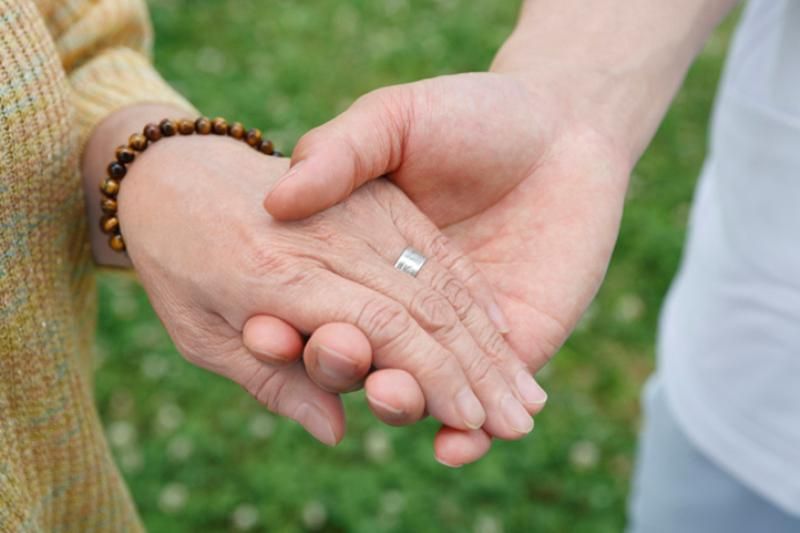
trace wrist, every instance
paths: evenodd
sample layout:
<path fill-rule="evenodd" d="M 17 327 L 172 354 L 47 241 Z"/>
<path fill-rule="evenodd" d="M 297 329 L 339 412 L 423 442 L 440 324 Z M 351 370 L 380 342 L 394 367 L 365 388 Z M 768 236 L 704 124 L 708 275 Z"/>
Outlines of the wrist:
<path fill-rule="evenodd" d="M 90 137 L 84 150 L 81 167 L 91 243 L 95 262 L 100 265 L 128 268 L 132 265 L 126 255 L 117 253 L 108 247 L 108 236 L 101 231 L 99 224 L 101 213 L 99 206 L 100 196 L 99 186 L 106 177 L 107 166 L 113 158 L 116 148 L 127 143 L 129 137 L 132 133 L 140 131 L 145 123 L 158 121 L 166 117 L 188 117 L 189 113 L 184 109 L 169 105 L 159 104 L 142 104 L 121 109 L 108 117 L 97 126 Z"/>

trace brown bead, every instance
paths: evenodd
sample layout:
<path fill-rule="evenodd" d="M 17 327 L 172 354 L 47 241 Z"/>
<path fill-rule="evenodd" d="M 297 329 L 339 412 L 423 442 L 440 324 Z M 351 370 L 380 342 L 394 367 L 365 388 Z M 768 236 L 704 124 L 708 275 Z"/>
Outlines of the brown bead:
<path fill-rule="evenodd" d="M 135 158 L 135 153 L 132 149 L 127 146 L 119 146 L 116 151 L 116 156 L 117 160 L 121 163 L 126 164 L 133 162 Z"/>
<path fill-rule="evenodd" d="M 195 129 L 198 134 L 205 135 L 211 133 L 212 127 L 212 123 L 208 118 L 204 117 L 199 117 L 195 122 Z"/>
<path fill-rule="evenodd" d="M 267 155 L 272 155 L 274 152 L 274 146 L 271 140 L 263 140 L 257 147 L 258 151 Z"/>
<path fill-rule="evenodd" d="M 100 223 L 100 227 L 103 232 L 107 234 L 111 234 L 115 233 L 119 227 L 119 222 L 117 216 L 111 216 L 107 215 L 102 217 Z"/>
<path fill-rule="evenodd" d="M 108 197 L 104 197 L 101 201 L 101 208 L 104 213 L 111 215 L 116 214 L 118 206 L 116 200 L 112 198 Z"/>
<path fill-rule="evenodd" d="M 189 135 L 195 133 L 195 125 L 193 121 L 188 119 L 180 119 L 177 126 L 178 132 L 182 135 Z"/>
<path fill-rule="evenodd" d="M 100 191 L 111 197 L 116 197 L 120 189 L 120 183 L 118 180 L 111 178 L 106 178 L 102 183 L 100 187 Z"/>
<path fill-rule="evenodd" d="M 216 117 L 212 122 L 212 132 L 218 135 L 223 135 L 227 134 L 228 130 L 228 125 L 226 120 L 221 117 Z"/>
<path fill-rule="evenodd" d="M 120 163 L 115 161 L 110 164 L 107 168 L 108 175 L 113 178 L 117 179 L 121 179 L 125 176 L 127 171 L 125 166 Z"/>
<path fill-rule="evenodd" d="M 165 119 L 160 122 L 159 126 L 162 134 L 166 137 L 174 136 L 177 132 L 177 126 L 174 121 L 169 119 Z"/>
<path fill-rule="evenodd" d="M 261 143 L 262 139 L 262 132 L 256 128 L 252 128 L 246 133 L 245 138 L 246 143 L 252 147 L 257 147 Z"/>
<path fill-rule="evenodd" d="M 162 132 L 157 124 L 150 123 L 145 126 L 143 130 L 143 134 L 149 141 L 154 142 L 159 141 L 162 137 Z"/>
<path fill-rule="evenodd" d="M 147 148 L 148 144 L 148 139 L 144 135 L 140 134 L 133 134 L 129 139 L 129 147 L 137 151 L 142 152 Z"/>
<path fill-rule="evenodd" d="M 228 130 L 228 134 L 233 138 L 239 140 L 243 139 L 245 135 L 245 129 L 243 125 L 238 122 L 234 122 L 236 123 L 231 124 Z"/>
<path fill-rule="evenodd" d="M 124 251 L 126 247 L 123 239 L 120 234 L 114 234 L 109 240 L 109 244 L 111 248 L 115 251 L 120 252 Z"/>

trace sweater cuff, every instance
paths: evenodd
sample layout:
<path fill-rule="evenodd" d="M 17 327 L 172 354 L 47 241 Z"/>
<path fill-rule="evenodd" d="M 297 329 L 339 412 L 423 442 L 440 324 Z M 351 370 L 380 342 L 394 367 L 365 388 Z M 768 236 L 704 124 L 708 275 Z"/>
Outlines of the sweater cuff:
<path fill-rule="evenodd" d="M 128 48 L 119 47 L 110 49 L 70 73 L 70 80 L 74 95 L 74 101 L 77 113 L 76 120 L 80 132 L 81 148 L 85 145 L 94 128 L 107 117 L 118 110 L 132 105 L 150 103 L 169 104 L 184 109 L 191 115 L 198 115 L 197 110 L 163 80 L 145 56 Z"/>

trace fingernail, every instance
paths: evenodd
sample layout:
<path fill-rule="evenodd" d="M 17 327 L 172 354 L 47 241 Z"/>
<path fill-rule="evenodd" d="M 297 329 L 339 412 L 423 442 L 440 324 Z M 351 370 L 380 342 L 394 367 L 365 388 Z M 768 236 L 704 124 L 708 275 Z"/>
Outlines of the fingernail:
<path fill-rule="evenodd" d="M 545 403 L 548 397 L 546 392 L 541 387 L 528 372 L 524 370 L 520 370 L 517 374 L 516 379 L 516 385 L 524 401 L 529 404 L 541 405 Z"/>
<path fill-rule="evenodd" d="M 317 348 L 317 361 L 321 372 L 328 377 L 335 380 L 343 379 L 353 377 L 356 369 L 356 365 L 354 361 L 337 351 L 320 344 Z"/>
<path fill-rule="evenodd" d="M 464 465 L 456 464 L 451 464 L 443 460 L 437 456 L 435 454 L 435 460 L 439 463 L 450 468 L 454 468 L 455 469 L 460 468 Z"/>
<path fill-rule="evenodd" d="M 300 161 L 289 169 L 286 174 L 285 174 L 273 185 L 268 194 L 270 194 L 276 190 L 279 186 L 289 179 L 290 179 L 298 173 L 299 168 L 303 165 L 304 161 Z"/>
<path fill-rule="evenodd" d="M 501 402 L 501 407 L 504 417 L 511 428 L 518 432 L 526 434 L 531 432 L 533 428 L 533 419 L 519 402 L 512 395 L 506 395 Z"/>
<path fill-rule="evenodd" d="M 385 402 L 380 401 L 373 398 L 367 393 L 367 398 L 369 403 L 374 406 L 379 408 L 380 410 L 385 411 L 393 415 L 393 416 L 400 417 L 404 415 L 404 411 L 396 408 L 392 406 Z"/>
<path fill-rule="evenodd" d="M 481 404 L 475 396 L 473 392 L 468 387 L 461 390 L 457 395 L 455 399 L 457 409 L 459 412 L 468 428 L 473 429 L 477 429 L 481 427 L 485 421 L 486 414 Z"/>
<path fill-rule="evenodd" d="M 310 433 L 321 442 L 329 446 L 334 446 L 338 443 L 332 427 L 330 423 L 322 412 L 315 406 L 309 403 L 303 403 L 297 409 L 293 418 L 301 424 Z"/>
<path fill-rule="evenodd" d="M 502 310 L 497 303 L 493 302 L 488 309 L 488 316 L 501 334 L 508 334 L 511 330 L 508 320 Z"/>

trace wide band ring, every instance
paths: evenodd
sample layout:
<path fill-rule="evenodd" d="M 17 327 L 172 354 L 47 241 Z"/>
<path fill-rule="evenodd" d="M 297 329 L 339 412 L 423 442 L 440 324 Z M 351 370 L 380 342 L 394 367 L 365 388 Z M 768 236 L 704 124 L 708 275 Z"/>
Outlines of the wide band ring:
<path fill-rule="evenodd" d="M 394 267 L 400 271 L 416 277 L 424 265 L 427 260 L 427 258 L 420 252 L 411 247 L 405 248 L 400 256 L 395 263 Z"/>

